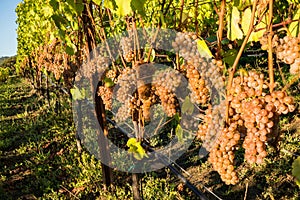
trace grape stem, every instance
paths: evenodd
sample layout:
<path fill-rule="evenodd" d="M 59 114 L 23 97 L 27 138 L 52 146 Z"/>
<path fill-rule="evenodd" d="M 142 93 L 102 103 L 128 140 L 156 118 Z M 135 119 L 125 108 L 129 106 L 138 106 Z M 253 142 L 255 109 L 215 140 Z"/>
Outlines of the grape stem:
<path fill-rule="evenodd" d="M 273 17 L 273 0 L 270 0 L 269 3 L 269 11 L 268 28 L 268 62 L 269 78 L 270 82 L 269 84 L 270 92 L 273 92 L 274 88 L 274 76 L 273 59 L 272 45 L 273 31 L 272 23 Z"/>
<path fill-rule="evenodd" d="M 184 0 L 181 0 L 180 14 L 179 24 L 178 25 L 178 29 L 181 29 L 182 20 L 184 5 Z"/>
<path fill-rule="evenodd" d="M 287 19 L 287 20 L 280 23 L 274 24 L 273 23 L 272 27 L 275 28 L 287 25 L 294 22 L 298 22 L 300 20 L 296 19 L 298 20 Z M 253 32 L 258 32 L 263 30 L 266 28 L 260 28 L 258 29 L 257 29 Z"/>
<path fill-rule="evenodd" d="M 227 94 L 228 96 L 231 89 L 233 79 L 234 75 L 235 72 L 240 59 L 248 41 L 252 32 L 254 29 L 255 14 L 256 10 L 257 0 L 255 0 L 253 3 L 251 17 L 249 28 L 245 38 L 235 60 L 233 65 L 231 69 L 229 69 L 229 76 L 227 86 Z M 229 118 L 229 101 L 226 101 L 226 122 L 228 122 Z"/>
<path fill-rule="evenodd" d="M 195 11 L 195 15 L 196 19 L 195 17 L 195 23 L 196 35 L 199 36 L 198 33 L 199 35 L 198 21 L 197 17 L 198 15 L 198 0 L 195 0 L 195 7 L 196 7 Z"/>
<path fill-rule="evenodd" d="M 226 0 L 222 0 L 220 9 L 219 11 L 217 10 L 219 17 L 219 24 L 217 36 L 218 47 L 216 56 L 218 60 L 219 59 L 220 59 L 222 47 L 222 43 L 221 43 L 223 35 L 224 25 L 224 18 L 225 12 Z"/>

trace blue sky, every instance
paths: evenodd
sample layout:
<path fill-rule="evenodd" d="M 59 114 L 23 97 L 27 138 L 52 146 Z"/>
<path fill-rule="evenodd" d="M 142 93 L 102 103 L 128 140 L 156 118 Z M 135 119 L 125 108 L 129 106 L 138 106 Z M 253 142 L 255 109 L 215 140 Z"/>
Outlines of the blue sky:
<path fill-rule="evenodd" d="M 16 55 L 17 47 L 17 36 L 16 32 L 17 26 L 15 22 L 16 20 L 16 16 L 15 9 L 17 5 L 17 4 L 21 2 L 21 0 L 0 0 L 0 52 L 0 57 L 5 56 L 11 56 Z"/>

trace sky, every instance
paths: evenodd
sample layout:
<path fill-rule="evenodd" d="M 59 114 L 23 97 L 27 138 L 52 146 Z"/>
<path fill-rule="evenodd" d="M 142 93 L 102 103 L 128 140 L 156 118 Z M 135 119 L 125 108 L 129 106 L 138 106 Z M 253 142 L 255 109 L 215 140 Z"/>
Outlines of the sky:
<path fill-rule="evenodd" d="M 0 0 L 0 52 L 0 57 L 7 56 L 11 56 L 16 55 L 17 49 L 17 36 L 16 32 L 17 26 L 15 22 L 17 17 L 15 11 L 16 5 L 22 1 L 20 0 Z"/>

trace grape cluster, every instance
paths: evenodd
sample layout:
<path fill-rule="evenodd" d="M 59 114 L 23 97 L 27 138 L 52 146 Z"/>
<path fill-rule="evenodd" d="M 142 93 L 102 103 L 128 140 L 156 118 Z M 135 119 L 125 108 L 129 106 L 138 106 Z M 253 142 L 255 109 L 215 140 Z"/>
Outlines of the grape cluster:
<path fill-rule="evenodd" d="M 264 50 L 268 50 L 268 34 L 266 31 L 260 39 L 259 37 L 259 41 L 261 45 L 261 49 Z M 276 48 L 275 47 L 275 45 L 278 39 L 278 37 L 279 36 L 275 35 L 274 36 L 272 39 L 272 49 Z"/>
<path fill-rule="evenodd" d="M 173 49 L 174 47 L 175 52 L 178 52 L 180 56 L 184 58 L 185 61 L 195 67 L 198 71 L 200 75 L 205 81 L 206 87 L 210 89 L 215 88 L 216 91 L 220 92 L 224 91 L 224 81 L 220 73 L 221 69 L 222 69 L 220 61 L 217 61 L 199 53 L 197 44 L 198 40 L 196 35 L 193 33 L 177 33 L 175 39 L 172 43 Z"/>
<path fill-rule="evenodd" d="M 205 80 L 201 77 L 199 72 L 198 71 L 193 65 L 189 64 L 187 65 L 185 65 L 181 66 L 181 69 L 185 69 L 186 71 L 186 77 L 188 78 L 189 86 L 192 92 L 191 96 L 191 100 L 193 103 L 200 104 L 206 104 L 209 98 L 209 91 L 205 86 Z"/>
<path fill-rule="evenodd" d="M 138 67 L 136 67 L 133 69 L 126 68 L 118 77 L 118 87 L 116 93 L 116 100 L 123 104 L 121 106 L 117 111 L 116 116 L 117 121 L 123 121 L 130 117 L 134 117 L 131 119 L 138 120 L 142 116 L 145 121 L 150 121 L 150 107 L 157 102 L 157 98 L 154 92 L 156 88 L 152 87 L 150 83 L 146 84 L 144 78 L 148 73 L 142 74 L 146 72 Z M 140 110 L 142 115 L 138 113 Z"/>
<path fill-rule="evenodd" d="M 210 152 L 208 160 L 212 164 L 214 169 L 220 174 L 222 180 L 227 184 L 236 184 L 238 181 L 238 177 L 236 172 L 234 169 L 234 152 L 239 142 L 240 138 L 240 134 L 237 130 L 237 123 L 233 123 L 231 124 L 230 124 L 229 128 L 223 128 L 219 137 L 214 145 L 213 149 Z"/>
<path fill-rule="evenodd" d="M 175 115 L 177 111 L 178 104 L 178 100 L 176 99 L 176 95 L 175 93 L 178 86 L 180 85 L 181 81 L 181 77 L 178 71 L 167 69 L 168 70 L 159 71 L 153 79 L 153 86 L 155 86 L 151 89 L 154 90 L 156 95 L 158 96 L 161 102 L 161 104 L 164 109 L 164 110 L 169 117 L 171 117 Z"/>
<path fill-rule="evenodd" d="M 153 87 L 149 84 L 145 84 L 143 83 L 138 89 L 138 95 L 141 102 L 142 103 L 141 108 L 145 121 L 150 121 L 150 110 L 151 106 L 157 103 L 157 96 L 156 98 L 155 93 L 151 88 Z"/>
<path fill-rule="evenodd" d="M 141 118 L 142 116 L 145 121 L 149 121 L 151 120 L 150 117 L 151 116 L 150 111 L 151 106 L 156 103 L 156 99 L 155 95 L 147 96 L 143 96 L 137 95 L 140 93 L 135 93 L 135 96 L 130 99 L 130 113 L 135 121 L 140 120 L 141 120 L 140 116 Z M 149 89 L 147 86 L 141 88 Z"/>
<path fill-rule="evenodd" d="M 116 114 L 116 120 L 119 121 L 123 121 L 127 119 L 130 115 L 131 114 L 130 109 L 130 102 L 131 102 L 135 99 L 134 94 L 136 86 L 137 78 L 136 74 L 134 69 L 125 68 L 127 69 L 123 70 L 121 74 L 119 75 L 117 83 L 118 83 L 117 87 L 116 96 L 116 100 L 123 104 L 119 107 L 119 108 Z"/>
<path fill-rule="evenodd" d="M 245 150 L 245 158 L 249 163 L 253 163 L 262 164 L 263 160 L 267 155 L 266 148 L 266 144 L 268 140 L 268 134 L 270 134 L 274 125 L 273 119 L 274 115 L 273 111 L 274 107 L 270 104 L 266 104 L 263 98 L 255 98 L 248 102 L 242 102 L 242 108 L 243 112 L 241 117 L 244 121 L 244 125 L 247 130 L 247 134 L 245 138 L 243 143 L 243 147 Z"/>
<path fill-rule="evenodd" d="M 130 62 L 134 60 L 134 36 L 132 31 L 128 31 L 129 35 L 128 37 L 122 37 L 122 39 L 120 41 L 120 48 L 121 46 L 123 56 L 126 62 Z"/>
<path fill-rule="evenodd" d="M 205 112 L 204 116 L 202 116 L 203 120 L 202 123 L 199 123 L 198 128 L 198 130 L 196 134 L 197 139 L 201 139 L 199 140 L 204 141 L 206 140 L 207 132 L 208 134 L 209 125 L 212 124 L 212 106 L 209 104 L 208 108 L 205 111 Z"/>
<path fill-rule="evenodd" d="M 106 77 L 112 80 L 114 80 L 117 76 L 117 71 L 115 70 L 108 70 L 106 73 Z"/>
<path fill-rule="evenodd" d="M 267 155 L 266 145 L 276 137 L 277 137 L 276 132 L 274 129 L 275 124 L 280 114 L 286 114 L 289 112 L 293 112 L 295 108 L 293 98 L 288 96 L 286 92 L 277 91 L 267 94 L 268 87 L 263 75 L 255 71 L 250 71 L 246 73 L 245 71 L 240 71 L 240 76 L 234 77 L 232 86 L 229 91 L 227 98 L 229 105 L 229 117 L 227 127 L 222 129 L 221 133 L 217 137 L 216 142 L 212 144 L 212 149 L 210 150 L 209 161 L 213 164 L 213 168 L 220 174 L 223 181 L 227 184 L 233 184 L 237 183 L 238 179 L 237 175 L 234 169 L 234 154 L 237 148 L 241 146 L 245 149 L 245 160 L 250 163 L 255 163 L 260 164 Z M 210 107 L 208 107 L 203 122 L 198 127 L 197 137 L 203 140 L 211 139 L 212 137 L 208 130 L 214 130 L 208 126 L 212 125 L 215 126 L 216 123 L 212 120 L 214 116 Z"/>
<path fill-rule="evenodd" d="M 282 38 L 278 39 L 276 36 L 277 39 L 275 43 L 276 51 L 277 58 L 282 61 L 286 63 L 286 64 L 290 64 L 290 73 L 296 75 L 294 74 L 298 74 L 300 71 L 300 40 L 298 37 L 286 36 L 285 37 L 281 39 Z"/>
<path fill-rule="evenodd" d="M 290 65 L 290 73 L 294 75 L 300 73 L 300 38 L 296 37 L 288 36 L 282 37 L 284 38 L 279 38 L 278 35 L 274 35 L 273 39 L 272 40 L 272 48 L 276 54 L 277 58 L 278 59 L 283 62 Z M 261 45 L 262 43 L 262 49 L 266 50 L 268 48 L 268 44 L 266 35 L 264 35 L 260 40 Z"/>
<path fill-rule="evenodd" d="M 109 87 L 101 86 L 98 89 L 98 96 L 102 96 L 101 97 L 105 106 L 106 111 L 107 110 L 111 110 L 112 106 L 112 101 L 113 91 L 113 87 Z"/>
<path fill-rule="evenodd" d="M 178 32 L 177 34 L 176 32 L 176 37 L 172 44 L 173 47 L 176 53 L 177 51 L 181 57 L 182 56 L 185 60 L 189 61 L 193 60 L 195 56 L 198 56 L 199 58 L 199 53 L 197 47 L 197 37 L 195 34 L 191 33 L 186 33 Z"/>

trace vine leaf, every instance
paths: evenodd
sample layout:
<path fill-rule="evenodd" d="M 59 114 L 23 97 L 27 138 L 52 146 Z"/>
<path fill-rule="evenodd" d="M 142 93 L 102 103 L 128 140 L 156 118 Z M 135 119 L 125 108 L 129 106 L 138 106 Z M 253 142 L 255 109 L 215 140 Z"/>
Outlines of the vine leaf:
<path fill-rule="evenodd" d="M 56 0 L 50 0 L 50 2 L 49 2 L 54 11 L 59 9 L 59 2 Z"/>
<path fill-rule="evenodd" d="M 228 27 L 227 37 L 231 40 L 242 39 L 243 37 L 243 33 L 239 26 L 240 18 L 240 13 L 237 7 L 234 6 L 232 9 L 231 13 L 228 18 L 227 29 Z"/>
<path fill-rule="evenodd" d="M 232 66 L 235 60 L 238 53 L 239 52 L 235 49 L 230 49 L 232 50 L 229 50 L 225 52 L 222 54 L 223 58 L 223 61 L 229 65 L 231 65 Z"/>
<path fill-rule="evenodd" d="M 263 35 L 266 29 L 267 25 L 268 18 L 266 14 L 262 19 L 260 23 L 256 25 L 256 27 L 254 28 L 258 29 L 262 29 L 262 30 L 254 32 L 252 32 L 252 34 L 250 36 L 249 41 L 253 41 L 255 42 L 259 41 L 259 40 Z"/>
<path fill-rule="evenodd" d="M 142 147 L 140 142 L 138 142 L 136 138 L 131 138 L 127 141 L 127 145 L 129 148 L 128 152 L 132 153 L 135 159 L 140 160 L 144 158 L 144 157 L 148 157 L 148 156 L 145 151 L 143 147 Z"/>
<path fill-rule="evenodd" d="M 76 13 L 78 16 L 82 14 L 80 13 L 82 13 L 84 9 L 84 5 L 82 0 L 77 0 L 76 2 L 73 0 L 67 0 L 67 2 L 72 8 Z"/>
<path fill-rule="evenodd" d="M 250 21 L 252 13 L 251 9 L 249 8 L 247 8 L 243 13 L 242 15 L 241 26 L 244 33 L 245 36 L 248 32 L 250 27 Z M 252 32 L 249 38 L 248 42 L 254 41 L 255 42 L 259 41 L 259 39 L 263 36 L 264 30 L 259 30 L 261 31 Z M 266 28 L 267 20 L 267 16 L 263 17 L 260 23 L 256 25 L 256 29 Z"/>
<path fill-rule="evenodd" d="M 104 7 L 111 9 L 111 10 L 119 16 L 124 16 L 130 14 L 132 10 L 131 7 L 131 1 L 119 0 L 105 0 L 104 3 Z"/>
<path fill-rule="evenodd" d="M 175 130 L 175 133 L 178 138 L 178 141 L 181 142 L 183 141 L 183 130 L 180 124 L 178 124 Z"/>
<path fill-rule="evenodd" d="M 184 101 L 182 105 L 182 112 L 185 113 L 192 115 L 191 114 L 193 113 L 194 109 L 194 105 L 190 100 L 189 96 L 187 96 Z"/>
<path fill-rule="evenodd" d="M 105 0 L 104 3 L 104 7 L 109 9 L 113 11 L 117 9 L 117 6 L 115 0 Z"/>
<path fill-rule="evenodd" d="M 132 10 L 131 9 L 131 1 L 117 0 L 116 1 L 116 3 L 118 7 L 117 14 L 120 16 L 124 16 L 130 14 Z"/>
<path fill-rule="evenodd" d="M 234 2 L 233 0 L 234 4 L 232 4 L 240 10 L 243 10 L 247 7 L 251 5 L 252 5 L 253 1 L 252 3 L 251 0 L 234 0 Z"/>
<path fill-rule="evenodd" d="M 75 86 L 74 88 L 70 89 L 70 93 L 71 93 L 73 99 L 76 100 L 83 100 L 85 97 L 85 90 L 83 87 L 81 90 L 77 87 Z"/>
<path fill-rule="evenodd" d="M 141 16 L 145 16 L 144 3 L 145 5 L 146 0 L 131 0 L 131 6 L 132 10 L 137 11 Z"/>
<path fill-rule="evenodd" d="M 241 26 L 244 33 L 246 35 L 249 30 L 250 23 L 251 13 L 252 13 L 250 8 L 248 8 L 243 12 L 242 17 Z"/>
<path fill-rule="evenodd" d="M 202 39 L 198 39 L 197 42 L 197 48 L 201 56 L 208 57 L 213 57 L 213 56 L 205 41 Z"/>
<path fill-rule="evenodd" d="M 74 55 L 75 53 L 74 48 L 71 46 L 67 45 L 65 50 L 68 55 Z"/>
<path fill-rule="evenodd" d="M 296 179 L 296 183 L 300 188 L 300 156 L 293 162 L 292 167 L 292 173 L 294 177 L 295 175 Z"/>
<path fill-rule="evenodd" d="M 102 1 L 103 0 L 92 0 L 96 5 L 100 6 L 100 5 Z"/>
<path fill-rule="evenodd" d="M 104 81 L 105 85 L 105 87 L 109 88 L 110 87 L 114 86 L 115 84 L 112 79 L 105 77 L 103 81 Z"/>
<path fill-rule="evenodd" d="M 289 25 L 288 29 L 293 37 L 297 37 L 300 32 L 300 25 L 299 21 L 298 22 L 296 21 L 294 22 L 293 22 Z M 299 8 L 293 18 L 293 20 L 298 20 L 300 20 L 300 8 Z"/>

